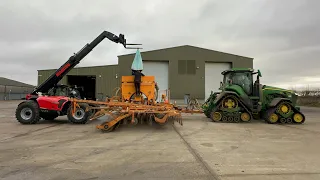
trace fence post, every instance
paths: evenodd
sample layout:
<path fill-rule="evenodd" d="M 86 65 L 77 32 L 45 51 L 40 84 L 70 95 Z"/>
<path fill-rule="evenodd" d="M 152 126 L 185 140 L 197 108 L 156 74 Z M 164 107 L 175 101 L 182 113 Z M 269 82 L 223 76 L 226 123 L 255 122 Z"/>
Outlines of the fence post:
<path fill-rule="evenodd" d="M 7 100 L 6 85 L 5 84 L 4 88 L 5 86 L 4 91 L 4 100 Z"/>

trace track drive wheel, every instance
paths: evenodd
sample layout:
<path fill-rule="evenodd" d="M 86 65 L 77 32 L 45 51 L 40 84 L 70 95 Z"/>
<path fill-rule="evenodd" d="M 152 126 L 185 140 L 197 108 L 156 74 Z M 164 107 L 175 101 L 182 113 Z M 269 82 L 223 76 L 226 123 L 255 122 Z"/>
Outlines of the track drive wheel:
<path fill-rule="evenodd" d="M 238 101 L 233 96 L 229 96 L 222 100 L 222 106 L 225 108 L 230 108 L 228 109 L 233 108 L 237 108 L 238 106 Z"/>
<path fill-rule="evenodd" d="M 221 121 L 222 117 L 222 114 L 221 113 L 216 111 L 217 112 L 213 112 L 212 111 L 211 116 L 212 121 L 216 122 Z"/>
<path fill-rule="evenodd" d="M 291 105 L 290 104 L 286 102 L 284 102 L 280 103 L 277 107 L 277 112 L 281 114 L 286 114 L 290 113 L 291 109 Z"/>
<path fill-rule="evenodd" d="M 36 101 L 31 100 L 27 100 L 18 105 L 18 106 L 15 113 L 16 119 L 22 124 L 35 124 L 40 120 L 40 116 L 39 107 Z"/>
<path fill-rule="evenodd" d="M 88 106 L 88 104 L 84 103 L 79 103 L 80 108 L 77 108 L 75 111 L 74 115 L 72 115 L 72 110 L 71 105 L 68 109 L 68 113 L 67 116 L 70 123 L 77 124 L 86 124 L 89 119 L 89 117 L 91 114 L 91 112 L 89 111 L 87 112 L 85 111 Z"/>
<path fill-rule="evenodd" d="M 294 113 L 293 118 L 292 118 L 294 123 L 296 123 L 300 124 L 304 123 L 305 119 L 305 117 L 300 113 Z"/>
<path fill-rule="evenodd" d="M 251 117 L 249 113 L 245 112 L 243 112 L 242 114 L 241 112 L 240 119 L 244 122 L 249 122 L 251 119 Z"/>

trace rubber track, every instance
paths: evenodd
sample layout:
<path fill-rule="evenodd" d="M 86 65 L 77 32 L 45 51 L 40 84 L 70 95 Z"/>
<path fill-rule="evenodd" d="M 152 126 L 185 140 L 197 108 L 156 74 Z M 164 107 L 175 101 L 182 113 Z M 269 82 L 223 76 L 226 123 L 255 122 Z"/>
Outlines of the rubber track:
<path fill-rule="evenodd" d="M 237 97 L 233 95 L 227 95 L 223 98 L 222 97 L 220 101 L 219 102 L 219 103 L 212 112 L 217 110 L 221 105 L 223 100 L 224 99 L 228 97 L 234 97 L 247 112 L 250 116 L 250 117 L 252 121 L 253 117 L 252 114 L 241 100 Z M 239 123 L 243 122 L 241 119 Z"/>

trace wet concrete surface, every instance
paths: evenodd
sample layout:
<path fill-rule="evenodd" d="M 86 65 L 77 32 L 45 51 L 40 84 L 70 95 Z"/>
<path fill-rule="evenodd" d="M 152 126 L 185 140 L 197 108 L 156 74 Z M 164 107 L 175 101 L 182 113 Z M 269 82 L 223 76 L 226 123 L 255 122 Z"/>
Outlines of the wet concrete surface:
<path fill-rule="evenodd" d="M 58 179 L 175 179 L 194 179 L 224 179 L 228 180 L 285 179 L 320 179 L 320 145 L 319 141 L 320 133 L 319 108 L 301 107 L 308 120 L 302 125 L 272 125 L 259 121 L 237 124 L 213 123 L 202 114 L 184 115 L 184 126 L 169 124 L 163 127 L 150 127 L 146 125 L 140 125 L 134 126 L 130 125 L 122 126 L 112 133 L 104 133 L 94 127 L 103 120 L 94 121 L 84 125 L 76 125 L 68 124 L 65 116 L 59 117 L 57 121 L 42 121 L 34 125 L 21 125 L 15 119 L 14 112 L 19 101 L 0 101 L 0 179 L 12 180 L 17 179 L 49 180 Z"/>

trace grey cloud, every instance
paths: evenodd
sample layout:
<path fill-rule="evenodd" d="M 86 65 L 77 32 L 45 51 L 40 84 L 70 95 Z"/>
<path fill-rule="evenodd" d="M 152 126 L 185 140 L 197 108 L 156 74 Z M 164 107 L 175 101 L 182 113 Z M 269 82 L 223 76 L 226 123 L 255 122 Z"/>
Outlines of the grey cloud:
<path fill-rule="evenodd" d="M 319 66 L 318 62 L 320 42 L 319 32 L 320 28 L 320 17 L 318 13 L 319 1 L 287 0 L 250 0 L 242 1 L 226 0 L 222 1 L 212 0 L 200 0 L 195 3 L 187 3 L 183 0 L 167 1 L 130 1 L 122 0 L 116 1 L 104 0 L 92 2 L 86 1 L 46 1 L 19 1 L 9 0 L 0 2 L 0 20 L 1 26 L 0 47 L 3 51 L 0 55 L 0 66 L 8 65 L 6 70 L 0 70 L 0 76 L 14 75 L 17 80 L 32 82 L 36 85 L 36 69 L 58 68 L 71 55 L 80 49 L 105 29 L 116 34 L 124 33 L 128 42 L 143 43 L 143 51 L 186 44 L 247 56 L 254 57 L 254 67 L 261 69 L 264 75 L 263 82 L 276 85 L 300 83 L 304 84 L 301 79 L 308 76 L 318 76 Z M 80 66 L 111 64 L 117 63 L 117 55 L 135 52 L 124 49 L 119 45 L 105 41 L 98 46 L 81 62 Z M 22 67 L 27 70 L 16 71 L 14 67 Z M 30 72 L 28 76 L 23 75 L 22 72 Z"/>

